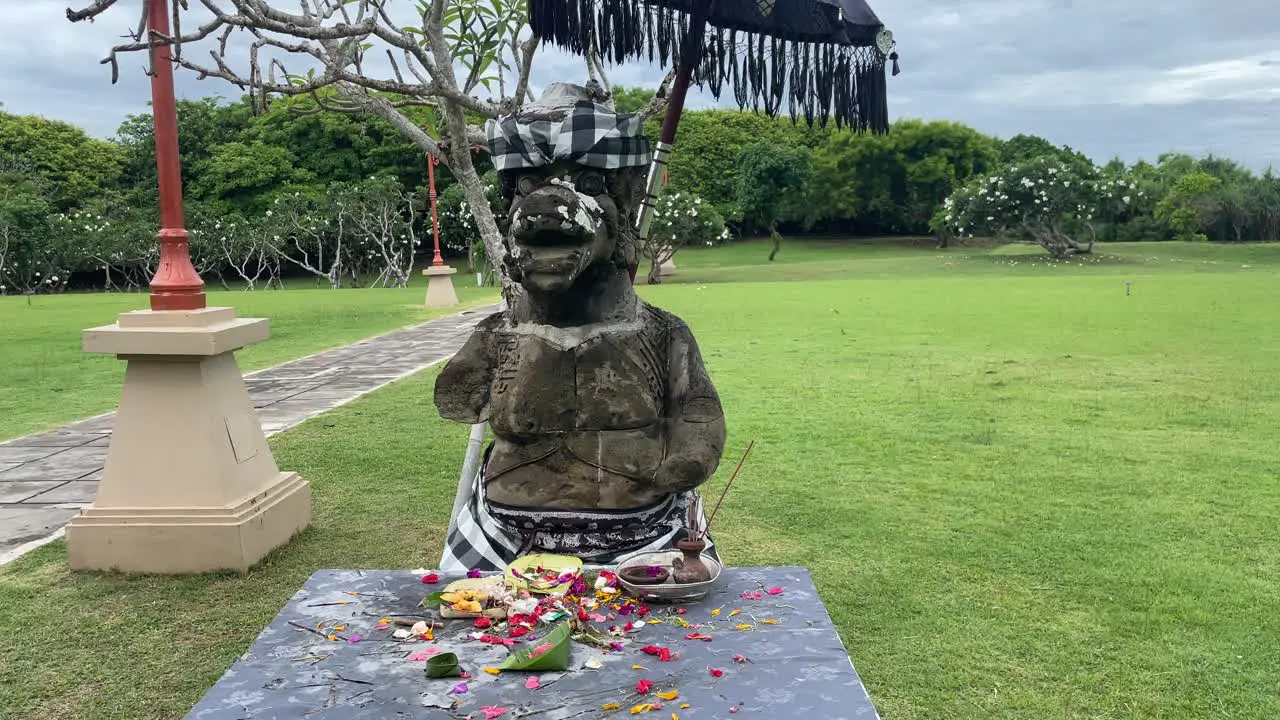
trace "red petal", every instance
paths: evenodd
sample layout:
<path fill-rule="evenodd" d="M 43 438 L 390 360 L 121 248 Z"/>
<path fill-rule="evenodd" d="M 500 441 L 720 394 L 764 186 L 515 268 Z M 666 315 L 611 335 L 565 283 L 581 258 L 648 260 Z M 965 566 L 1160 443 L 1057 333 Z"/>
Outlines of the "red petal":
<path fill-rule="evenodd" d="M 782 594 L 784 592 L 784 588 L 780 587 L 776 587 L 770 588 L 766 591 L 769 595 L 774 595 L 774 596 Z"/>

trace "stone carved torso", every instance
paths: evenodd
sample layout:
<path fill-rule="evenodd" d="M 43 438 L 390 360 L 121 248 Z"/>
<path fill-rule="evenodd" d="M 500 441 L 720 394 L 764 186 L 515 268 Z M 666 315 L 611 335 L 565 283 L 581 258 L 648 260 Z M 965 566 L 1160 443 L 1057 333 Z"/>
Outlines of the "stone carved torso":
<path fill-rule="evenodd" d="M 487 393 L 442 393 L 442 388 L 462 386 L 442 378 L 437 388 L 437 403 L 448 418 L 489 422 L 496 438 L 484 474 L 488 498 L 500 504 L 528 507 L 623 509 L 641 507 L 661 501 L 673 489 L 656 479 L 666 458 L 673 419 L 680 423 L 723 423 L 719 400 L 701 364 L 691 332 L 677 317 L 637 300 L 632 319 L 567 330 L 533 323 L 514 324 L 502 313 L 482 321 L 472 339 L 445 371 L 459 376 L 463 372 L 486 385 Z"/>

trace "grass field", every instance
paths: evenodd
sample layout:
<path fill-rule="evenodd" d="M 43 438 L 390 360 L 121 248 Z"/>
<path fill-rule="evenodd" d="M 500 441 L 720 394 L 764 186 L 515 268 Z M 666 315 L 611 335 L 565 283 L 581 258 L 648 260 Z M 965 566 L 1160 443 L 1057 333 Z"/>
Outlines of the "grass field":
<path fill-rule="evenodd" d="M 762 267 L 760 245 L 679 254 L 680 282 L 644 289 L 645 296 L 690 321 L 725 402 L 733 456 L 752 438 L 758 445 L 722 515 L 716 540 L 732 564 L 803 564 L 812 571 L 851 655 L 886 720 L 972 718 L 1280 718 L 1280 557 L 1276 441 L 1280 415 L 1280 248 L 1158 245 L 1106 248 L 1121 260 L 1045 267 L 1013 252 L 873 249 L 852 251 L 787 244 L 776 267 Z M 0 570 L 0 706 L 16 718 L 178 718 L 211 686 L 308 575 L 318 567 L 416 567 L 438 559 L 467 429 L 438 419 L 428 399 L 433 375 L 427 371 L 272 439 L 280 466 L 301 471 L 314 485 L 315 526 L 249 574 L 178 579 L 70 574 L 60 541 Z M 782 267 L 824 278 L 826 263 L 843 264 L 847 277 L 796 282 L 728 282 L 735 276 L 775 280 Z M 682 718 L 712 717 L 693 707 Z"/>
<path fill-rule="evenodd" d="M 146 295 L 134 293 L 96 293 L 33 297 L 0 297 L 0 440 L 32 433 L 113 409 L 117 403 L 125 365 L 113 356 L 88 354 L 81 349 L 81 330 L 114 322 L 118 314 L 147 306 Z M 232 305 L 242 317 L 269 317 L 272 330 L 270 339 L 236 354 L 244 371 L 256 370 L 457 310 L 423 307 L 424 285 L 412 285 L 406 289 L 345 289 L 337 292 L 325 289 L 209 293 L 208 305 Z M 465 277 L 455 283 L 464 306 L 497 299 L 495 290 L 469 287 Z"/>

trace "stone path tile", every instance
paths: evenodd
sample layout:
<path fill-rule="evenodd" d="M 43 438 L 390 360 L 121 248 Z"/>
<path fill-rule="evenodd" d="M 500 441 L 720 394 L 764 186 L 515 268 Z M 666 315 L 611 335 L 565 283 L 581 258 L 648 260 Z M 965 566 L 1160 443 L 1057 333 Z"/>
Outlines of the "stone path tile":
<path fill-rule="evenodd" d="M 495 310 L 492 306 L 452 315 L 334 349 L 247 375 L 246 384 L 265 432 L 270 435 L 298 425 L 308 419 L 415 372 L 456 352 L 480 320 Z M 77 508 L 93 501 L 105 461 L 114 415 L 109 414 L 81 420 L 55 431 L 0 443 L 0 564 L 13 558 L 23 545 L 55 534 L 77 512 Z"/>

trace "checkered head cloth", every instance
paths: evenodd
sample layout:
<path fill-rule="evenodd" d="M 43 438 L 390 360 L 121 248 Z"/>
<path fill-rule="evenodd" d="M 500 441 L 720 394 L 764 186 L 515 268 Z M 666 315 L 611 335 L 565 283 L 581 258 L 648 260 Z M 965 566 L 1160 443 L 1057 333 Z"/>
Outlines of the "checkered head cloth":
<path fill-rule="evenodd" d="M 651 158 L 650 142 L 642 136 L 642 118 L 633 114 L 620 115 L 580 94 L 576 85 L 553 86 L 558 92 L 553 94 L 550 88 L 541 101 L 515 114 L 486 122 L 486 133 L 491 156 L 496 169 L 501 172 L 546 166 L 558 161 L 566 161 L 601 169 L 614 169 L 649 165 Z M 572 101 L 571 105 L 548 106 L 557 100 Z"/>

